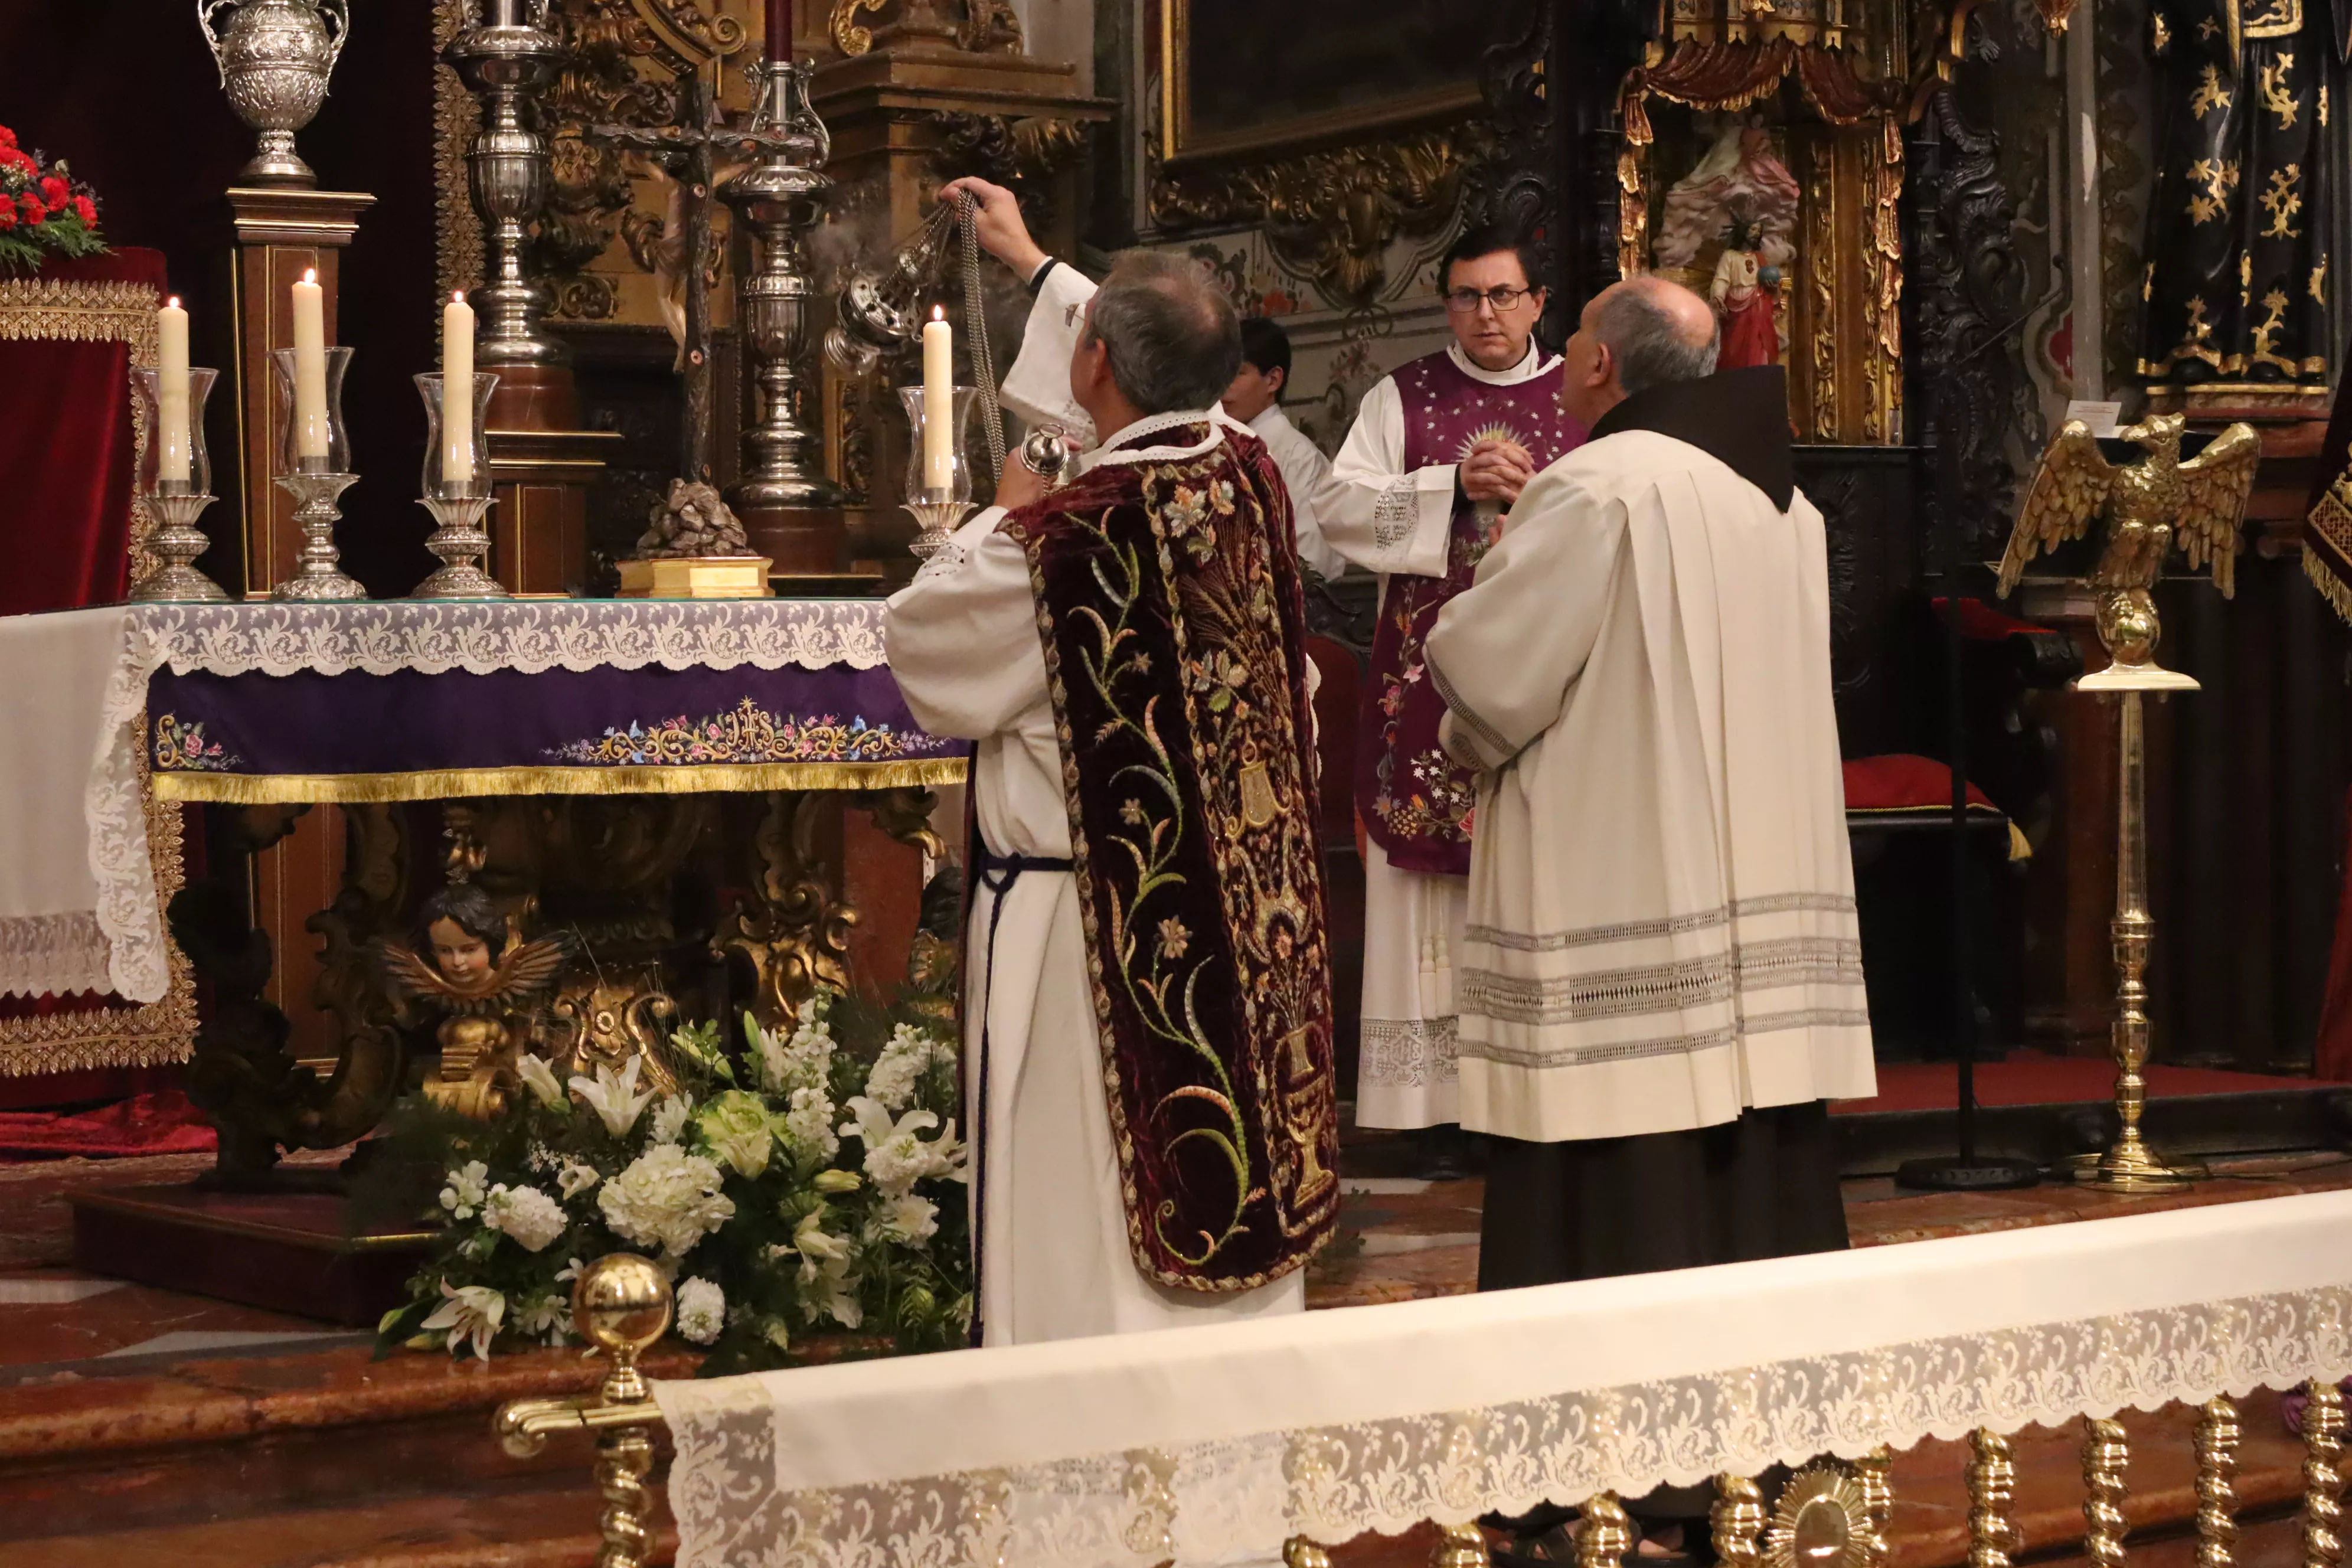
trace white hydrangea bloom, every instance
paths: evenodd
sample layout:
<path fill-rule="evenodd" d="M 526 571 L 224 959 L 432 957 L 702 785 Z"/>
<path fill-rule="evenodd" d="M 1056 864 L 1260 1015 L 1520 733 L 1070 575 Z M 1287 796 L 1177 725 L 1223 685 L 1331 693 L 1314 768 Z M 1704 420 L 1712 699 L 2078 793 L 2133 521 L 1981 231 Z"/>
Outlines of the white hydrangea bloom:
<path fill-rule="evenodd" d="M 723 1329 L 727 1304 L 721 1287 L 706 1279 L 691 1278 L 679 1286 L 677 1292 L 676 1322 L 678 1334 L 692 1342 L 706 1345 L 715 1342 Z"/>
<path fill-rule="evenodd" d="M 457 1219 L 470 1219 L 487 1196 L 488 1165 L 480 1161 L 472 1161 L 463 1166 L 446 1172 L 447 1182 L 440 1194 L 441 1206 Z"/>
<path fill-rule="evenodd" d="M 512 1237 L 529 1252 L 539 1253 L 561 1236 L 569 1224 L 561 1204 L 541 1190 L 534 1186 L 509 1187 L 501 1183 L 492 1189 L 482 1205 L 482 1223 Z"/>
<path fill-rule="evenodd" d="M 683 1254 L 734 1215 L 734 1204 L 720 1192 L 721 1173 L 716 1163 L 673 1144 L 656 1144 L 601 1187 L 597 1202 L 608 1226 L 624 1239 L 641 1246 L 659 1246 L 669 1258 Z"/>

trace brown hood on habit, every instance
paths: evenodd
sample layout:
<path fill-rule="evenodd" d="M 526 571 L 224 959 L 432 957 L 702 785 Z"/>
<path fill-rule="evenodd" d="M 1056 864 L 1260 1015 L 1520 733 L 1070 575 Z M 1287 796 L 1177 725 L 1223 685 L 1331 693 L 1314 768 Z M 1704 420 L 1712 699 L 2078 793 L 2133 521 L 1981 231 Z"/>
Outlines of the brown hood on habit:
<path fill-rule="evenodd" d="M 1725 372 L 1699 379 L 1654 387 L 1626 398 L 1600 419 L 1590 433 L 1592 442 L 1626 430 L 1647 430 L 1688 443 L 1717 458 L 1765 493 L 1778 510 L 1786 511 L 1796 490 L 1783 367 L 1769 364 Z"/>

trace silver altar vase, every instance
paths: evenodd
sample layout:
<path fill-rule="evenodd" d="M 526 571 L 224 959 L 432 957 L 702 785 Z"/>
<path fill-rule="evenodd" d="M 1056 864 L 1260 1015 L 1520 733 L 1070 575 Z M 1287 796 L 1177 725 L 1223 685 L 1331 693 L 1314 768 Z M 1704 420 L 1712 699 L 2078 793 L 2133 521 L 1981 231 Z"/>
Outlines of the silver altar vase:
<path fill-rule="evenodd" d="M 330 75 L 346 42 L 350 25 L 347 0 L 196 0 L 199 23 L 212 51 L 231 106 L 242 121 L 258 133 L 258 151 L 236 176 L 242 183 L 310 187 L 316 184 L 315 174 L 295 151 L 295 132 L 310 123 L 327 95 Z M 224 26 L 215 26 L 216 16 L 233 5 L 236 8 Z"/>
<path fill-rule="evenodd" d="M 563 344 L 543 332 L 541 322 L 551 303 L 551 293 L 525 274 L 523 259 L 530 225 L 544 207 L 550 186 L 550 150 L 547 139 L 533 127 L 525 107 L 561 68 L 562 42 L 545 27 L 546 0 L 499 5 L 488 23 L 466 27 L 442 56 L 481 104 L 482 122 L 467 151 L 469 195 L 486 231 L 487 280 L 470 291 L 469 301 L 480 315 L 476 363 L 491 367 L 557 365 L 569 358 Z"/>
<path fill-rule="evenodd" d="M 718 189 L 743 229 L 756 237 L 757 264 L 738 268 L 738 321 L 753 366 L 761 407 L 745 432 L 743 478 L 730 494 L 737 509 L 828 509 L 843 505 L 847 494 L 821 470 L 820 438 L 800 418 L 794 407 L 811 337 L 811 310 L 815 289 L 803 243 L 821 217 L 831 181 L 819 172 L 829 157 L 830 137 L 809 100 L 809 63 L 770 61 L 757 67 L 761 87 L 749 128 L 765 148 L 764 155 Z"/>

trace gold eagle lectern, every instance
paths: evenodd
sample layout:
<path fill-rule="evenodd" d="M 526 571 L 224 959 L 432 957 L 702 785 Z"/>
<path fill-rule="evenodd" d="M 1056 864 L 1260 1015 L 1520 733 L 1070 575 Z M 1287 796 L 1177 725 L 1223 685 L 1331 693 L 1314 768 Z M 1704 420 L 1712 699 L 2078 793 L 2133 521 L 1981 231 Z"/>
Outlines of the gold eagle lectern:
<path fill-rule="evenodd" d="M 2112 663 L 2076 682 L 2078 689 L 2121 696 L 2117 889 L 2111 931 L 2119 989 L 2110 1044 L 2118 1069 L 2116 1094 L 2121 1132 L 2103 1155 L 2078 1163 L 2077 1179 L 2124 1192 L 2163 1191 L 2182 1185 L 2197 1173 L 2163 1161 L 2140 1134 L 2149 1039 L 2145 976 L 2154 925 L 2147 909 L 2143 693 L 2198 689 L 2195 679 L 2156 664 L 2160 628 L 2151 592 L 2176 543 L 2192 569 L 2207 566 L 2225 598 L 2232 595 L 2239 526 L 2261 455 L 2260 437 L 2247 424 L 2231 424 L 2192 459 L 2181 461 L 2182 416 L 2158 416 L 2116 433 L 2145 450 L 2137 463 L 2109 464 L 2085 424 L 2069 420 L 2043 453 L 2000 566 L 1999 591 L 2006 598 L 2034 558 L 2084 533 L 2095 514 L 2107 514 L 2106 537 L 2091 574 L 2096 628 Z"/>

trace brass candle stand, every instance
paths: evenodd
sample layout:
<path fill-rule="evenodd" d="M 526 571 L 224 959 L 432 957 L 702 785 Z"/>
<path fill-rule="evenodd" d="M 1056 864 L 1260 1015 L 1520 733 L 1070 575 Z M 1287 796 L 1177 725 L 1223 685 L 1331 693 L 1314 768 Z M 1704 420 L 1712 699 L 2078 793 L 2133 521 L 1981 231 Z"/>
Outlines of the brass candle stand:
<path fill-rule="evenodd" d="M 1999 591 L 2005 598 L 2035 556 L 2080 536 L 2094 515 L 2107 514 L 2106 536 L 2089 580 L 2096 599 L 2095 626 L 2111 665 L 2077 681 L 2075 689 L 2120 697 L 2116 902 L 2111 930 L 2117 974 L 2117 1016 L 2111 1029 L 2119 1133 L 2106 1152 L 2071 1162 L 2076 1180 L 2122 1193 L 2174 1191 L 2206 1173 L 2201 1166 L 2171 1164 L 2147 1143 L 2141 1131 L 2150 1039 L 2146 976 L 2155 923 L 2147 906 L 2144 699 L 2147 693 L 2198 690 L 2196 680 L 2155 663 L 2160 630 L 2151 591 L 2173 545 L 2179 544 L 2192 568 L 2210 563 L 2213 580 L 2225 597 L 2231 595 L 2238 527 L 2261 456 L 2260 438 L 2249 425 L 2232 424 L 2186 462 L 2179 457 L 2186 421 L 2179 416 L 2160 416 L 2118 432 L 2117 440 L 2141 447 L 2138 460 L 2111 464 L 2084 422 L 2069 420 L 2043 455 L 2000 567 Z"/>

